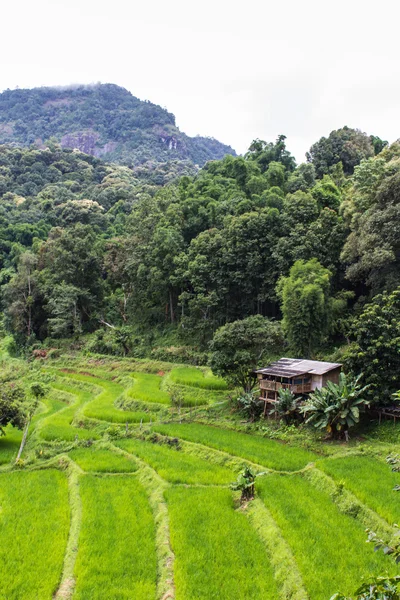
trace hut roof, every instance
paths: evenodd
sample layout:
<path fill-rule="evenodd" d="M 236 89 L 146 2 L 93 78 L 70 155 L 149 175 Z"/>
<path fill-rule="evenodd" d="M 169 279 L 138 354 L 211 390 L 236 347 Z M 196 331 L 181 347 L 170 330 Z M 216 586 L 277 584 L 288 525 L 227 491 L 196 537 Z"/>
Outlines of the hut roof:
<path fill-rule="evenodd" d="M 332 363 L 321 361 L 316 361 L 301 359 L 280 358 L 282 359 L 272 363 L 266 367 L 258 370 L 255 372 L 267 375 L 283 377 L 291 377 L 306 374 L 322 375 L 330 371 L 341 367 L 341 363 Z"/>

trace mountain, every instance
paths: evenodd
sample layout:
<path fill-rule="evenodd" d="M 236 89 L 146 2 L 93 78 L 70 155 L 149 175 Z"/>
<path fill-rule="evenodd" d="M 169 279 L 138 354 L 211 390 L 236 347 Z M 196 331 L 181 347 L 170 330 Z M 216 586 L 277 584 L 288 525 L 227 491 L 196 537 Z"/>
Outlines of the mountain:
<path fill-rule="evenodd" d="M 34 144 L 43 148 L 50 138 L 55 138 L 64 148 L 73 148 L 108 161 L 135 166 L 150 162 L 165 162 L 173 160 L 187 160 L 200 167 L 209 160 L 220 159 L 227 154 L 237 155 L 232 148 L 212 138 L 196 136 L 190 137 L 180 131 L 175 122 L 175 116 L 163 108 L 148 101 L 141 101 L 124 88 L 111 84 L 95 84 L 97 85 L 7 90 L 0 94 L 0 144 L 8 144 L 28 146 Z"/>

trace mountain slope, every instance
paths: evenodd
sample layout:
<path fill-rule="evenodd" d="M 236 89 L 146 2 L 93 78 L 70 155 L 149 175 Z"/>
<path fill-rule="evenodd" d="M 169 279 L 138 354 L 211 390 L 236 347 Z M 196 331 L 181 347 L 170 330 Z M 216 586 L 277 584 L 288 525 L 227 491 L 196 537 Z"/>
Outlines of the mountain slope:
<path fill-rule="evenodd" d="M 111 84 L 99 84 L 90 86 L 75 86 L 63 88 L 42 88 L 7 90 L 0 94 L 0 143 L 11 143 L 19 145 L 35 144 L 42 148 L 50 137 L 56 138 L 65 148 L 76 148 L 85 153 L 108 160 L 130 165 L 138 165 L 148 161 L 165 162 L 171 160 L 189 160 L 200 167 L 208 160 L 220 159 L 227 154 L 236 155 L 234 150 L 212 138 L 187 136 L 176 127 L 174 115 L 161 107 L 147 101 L 141 101 L 124 88 Z"/>

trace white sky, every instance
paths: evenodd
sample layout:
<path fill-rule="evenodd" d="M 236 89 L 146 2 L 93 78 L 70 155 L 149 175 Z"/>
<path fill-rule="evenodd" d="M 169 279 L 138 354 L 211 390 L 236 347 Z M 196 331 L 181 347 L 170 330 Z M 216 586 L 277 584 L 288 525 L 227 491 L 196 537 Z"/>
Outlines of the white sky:
<path fill-rule="evenodd" d="M 0 89 L 76 83 L 114 83 L 127 88 L 136 96 L 159 104 L 174 113 L 180 129 L 190 135 L 209 135 L 229 144 L 242 154 L 256 136 L 271 142 L 281 133 L 287 135 L 287 146 L 300 163 L 311 144 L 334 129 L 346 125 L 377 135 L 392 142 L 400 136 L 400 49 L 398 29 L 400 6 L 399 0 L 335 0 L 280 0 L 203 0 L 195 3 L 188 0 L 73 0 L 21 0 L 2 4 L 2 30 L 0 38 Z"/>

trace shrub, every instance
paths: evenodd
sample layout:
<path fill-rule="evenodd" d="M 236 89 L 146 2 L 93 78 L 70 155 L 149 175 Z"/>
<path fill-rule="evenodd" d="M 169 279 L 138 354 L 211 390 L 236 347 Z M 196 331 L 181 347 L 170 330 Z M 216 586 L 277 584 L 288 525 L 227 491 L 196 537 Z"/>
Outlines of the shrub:
<path fill-rule="evenodd" d="M 301 408 L 301 412 L 306 416 L 306 422 L 311 424 L 318 429 L 326 429 L 329 434 L 333 437 L 337 437 L 341 431 L 347 432 L 349 428 L 359 422 L 360 414 L 370 402 L 364 398 L 364 394 L 368 386 L 360 387 L 359 383 L 361 375 L 353 381 L 349 379 L 342 373 L 340 377 L 339 385 L 329 381 L 326 386 L 320 389 L 316 389 L 309 397 Z"/>

